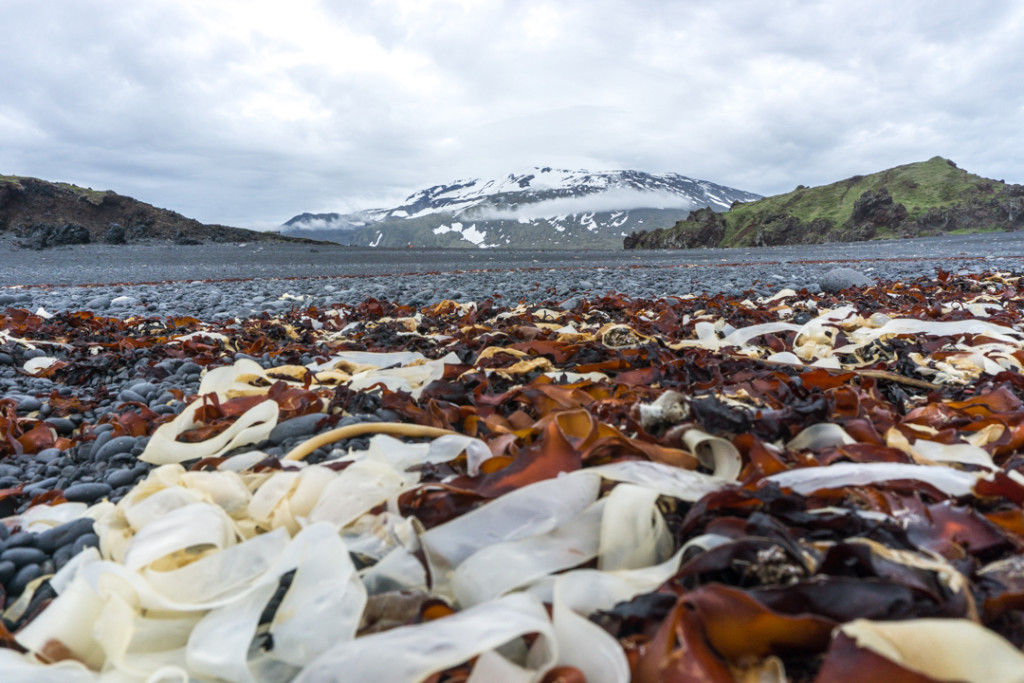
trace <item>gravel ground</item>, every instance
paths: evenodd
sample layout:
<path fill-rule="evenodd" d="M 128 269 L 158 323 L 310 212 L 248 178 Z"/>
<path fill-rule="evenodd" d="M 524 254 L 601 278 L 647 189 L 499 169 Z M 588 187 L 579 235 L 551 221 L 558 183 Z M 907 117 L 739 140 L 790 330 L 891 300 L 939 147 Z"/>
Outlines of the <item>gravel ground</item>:
<path fill-rule="evenodd" d="M 299 245 L 206 245 L 191 247 L 156 244 L 123 246 L 91 245 L 37 252 L 12 248 L 9 237 L 0 239 L 0 310 L 12 308 L 51 312 L 87 310 L 114 317 L 189 315 L 208 322 L 314 306 L 360 303 L 370 297 L 421 306 L 447 299 L 472 302 L 499 295 L 506 301 L 552 302 L 569 309 L 577 297 L 614 292 L 645 298 L 698 294 L 769 294 L 785 287 L 815 291 L 876 279 L 909 279 L 933 274 L 939 268 L 949 271 L 1019 270 L 1024 262 L 1024 232 L 915 240 L 758 249 L 640 252 L 580 252 L 381 250 Z M 50 421 L 60 435 L 70 435 L 85 423 L 97 437 L 65 451 L 53 448 L 31 455 L 5 457 L 0 464 L 0 491 L 23 485 L 23 492 L 34 495 L 61 488 L 67 500 L 92 503 L 105 497 L 116 501 L 147 473 L 150 466 L 137 460 L 149 437 L 112 436 L 113 425 L 97 425 L 105 413 L 140 403 L 157 412 L 178 413 L 186 406 L 171 393 L 179 388 L 187 398 L 198 390 L 201 367 L 187 360 L 167 359 L 156 373 L 144 360 L 136 367 L 121 368 L 87 386 L 71 388 L 20 372 L 26 360 L 46 352 L 0 339 L 0 399 L 12 399 L 19 417 L 33 416 Z M 18 524 L 0 525 L 0 580 L 10 605 L 32 580 L 60 568 L 77 552 L 97 542 L 89 521 L 77 520 L 45 533 L 9 532 Z M 51 417 L 50 400 L 95 392 L 104 385 L 103 398 L 94 409 L 69 417 Z M 314 424 L 310 421 L 282 426 L 263 448 L 269 454 L 282 454 L 307 437 Z M 392 415 L 353 415 L 346 420 L 389 420 Z M 268 366 L 275 361 L 269 357 L 255 359 Z"/>
<path fill-rule="evenodd" d="M 751 289 L 760 294 L 786 287 L 817 289 L 826 273 L 838 266 L 850 267 L 872 279 L 904 279 L 933 274 L 938 267 L 951 272 L 1016 269 L 1024 260 L 1024 233 L 993 233 L 912 240 L 765 248 L 682 251 L 516 251 L 392 250 L 300 245 L 226 245 L 176 246 L 163 244 L 85 245 L 38 252 L 11 248 L 0 239 L 0 304 L 50 311 L 91 310 L 120 316 L 185 314 L 214 319 L 278 311 L 297 305 L 353 304 L 371 297 L 422 306 L 446 298 L 462 301 L 480 300 L 500 293 L 504 299 L 560 300 L 582 293 L 602 294 L 615 291 L 642 298 L 703 293 L 736 294 Z M 285 294 L 303 298 L 281 300 Z"/>

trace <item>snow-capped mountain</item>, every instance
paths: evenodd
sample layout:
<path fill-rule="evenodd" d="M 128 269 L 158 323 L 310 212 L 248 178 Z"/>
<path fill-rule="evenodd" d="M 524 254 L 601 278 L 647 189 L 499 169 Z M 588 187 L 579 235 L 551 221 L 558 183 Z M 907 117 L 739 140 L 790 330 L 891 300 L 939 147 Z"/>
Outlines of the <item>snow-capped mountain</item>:
<path fill-rule="evenodd" d="M 546 167 L 494 179 L 470 179 L 429 187 L 410 195 L 400 206 L 349 213 L 299 214 L 283 224 L 281 232 L 360 246 L 399 247 L 621 248 L 623 237 L 635 231 L 672 226 L 692 210 L 709 206 L 724 212 L 736 201 L 753 201 L 761 196 L 673 173 L 655 174 L 629 170 L 602 172 L 560 170 Z"/>

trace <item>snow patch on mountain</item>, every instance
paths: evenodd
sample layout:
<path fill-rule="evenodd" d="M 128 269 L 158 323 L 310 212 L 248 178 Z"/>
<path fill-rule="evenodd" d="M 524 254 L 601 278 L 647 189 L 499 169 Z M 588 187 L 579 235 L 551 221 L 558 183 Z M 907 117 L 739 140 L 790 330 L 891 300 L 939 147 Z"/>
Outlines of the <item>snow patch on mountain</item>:
<path fill-rule="evenodd" d="M 284 234 L 315 234 L 318 238 L 365 246 L 459 246 L 476 247 L 505 246 L 531 248 L 607 248 L 621 245 L 621 237 L 633 230 L 671 226 L 694 209 L 708 206 L 724 212 L 735 201 L 757 200 L 758 195 L 672 173 L 654 174 L 631 170 L 600 172 L 576 171 L 544 167 L 496 178 L 469 178 L 426 188 L 408 196 L 399 206 L 365 210 L 347 214 L 299 214 L 282 226 Z"/>

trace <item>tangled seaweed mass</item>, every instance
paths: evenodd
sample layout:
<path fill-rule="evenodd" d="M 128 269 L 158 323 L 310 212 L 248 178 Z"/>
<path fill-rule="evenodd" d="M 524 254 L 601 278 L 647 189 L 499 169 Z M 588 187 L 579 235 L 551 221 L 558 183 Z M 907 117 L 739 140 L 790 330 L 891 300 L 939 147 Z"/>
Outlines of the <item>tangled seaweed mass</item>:
<path fill-rule="evenodd" d="M 189 318 L 109 318 L 87 313 L 3 312 L 0 340 L 7 349 L 36 349 L 21 371 L 52 379 L 51 417 L 74 417 L 98 405 L 105 389 L 94 380 L 119 367 L 141 367 L 158 379 L 166 359 L 185 359 L 205 369 L 197 394 L 176 396 L 185 409 L 160 411 L 131 400 L 62 434 L 38 414 L 19 414 L 11 401 L 0 402 L 0 458 L 71 448 L 106 433 L 147 438 L 138 459 L 153 468 L 118 501 L 68 502 L 62 490 L 0 490 L 7 531 L 37 533 L 86 517 L 100 540 L 8 598 L 0 638 L 3 680 L 458 681 L 1024 681 L 1024 375 L 1021 278 L 1007 273 L 955 276 L 940 272 L 937 278 L 879 284 L 828 295 L 786 290 L 756 301 L 721 296 L 642 300 L 616 296 L 580 300 L 570 311 L 543 304 L 449 301 L 419 309 L 378 301 L 216 323 Z M 279 457 L 263 452 L 275 427 L 295 421 L 310 425 L 313 436 Z M 354 414 L 388 414 L 390 421 L 351 421 Z"/>

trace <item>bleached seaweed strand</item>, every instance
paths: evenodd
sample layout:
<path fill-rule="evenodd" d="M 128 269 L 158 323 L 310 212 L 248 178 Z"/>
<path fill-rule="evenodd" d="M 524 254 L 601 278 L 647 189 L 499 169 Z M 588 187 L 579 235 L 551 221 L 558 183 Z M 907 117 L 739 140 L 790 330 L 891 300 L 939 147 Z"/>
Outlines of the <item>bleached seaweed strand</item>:
<path fill-rule="evenodd" d="M 429 437 L 433 438 L 449 435 L 464 436 L 459 432 L 442 428 L 411 424 L 383 422 L 366 422 L 340 427 L 317 435 L 299 444 L 284 456 L 283 460 L 301 460 L 320 447 L 346 439 L 370 433 L 389 434 L 412 437 Z"/>

